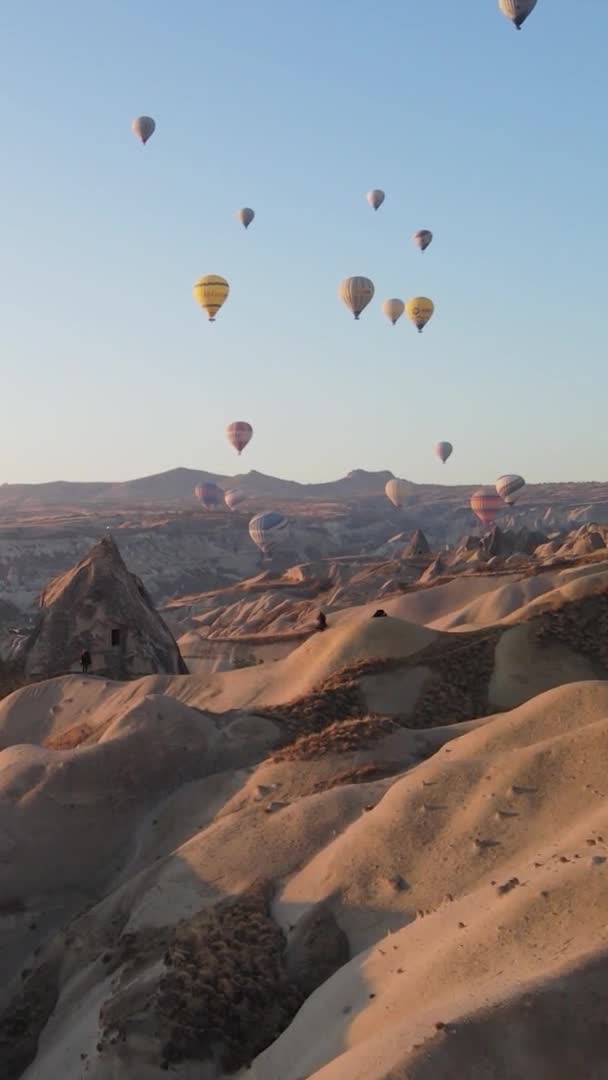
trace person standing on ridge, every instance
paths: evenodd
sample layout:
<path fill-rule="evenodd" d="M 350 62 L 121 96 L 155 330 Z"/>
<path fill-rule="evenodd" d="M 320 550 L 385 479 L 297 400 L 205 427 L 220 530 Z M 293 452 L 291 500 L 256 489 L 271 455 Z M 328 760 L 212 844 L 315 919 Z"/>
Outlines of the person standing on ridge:
<path fill-rule="evenodd" d="M 320 633 L 326 630 L 328 625 L 326 616 L 321 610 L 318 614 L 316 622 L 317 624 L 317 629 Z"/>
<path fill-rule="evenodd" d="M 80 661 L 83 674 L 87 674 L 90 667 L 91 667 L 92 661 L 90 653 L 86 648 L 81 652 Z"/>

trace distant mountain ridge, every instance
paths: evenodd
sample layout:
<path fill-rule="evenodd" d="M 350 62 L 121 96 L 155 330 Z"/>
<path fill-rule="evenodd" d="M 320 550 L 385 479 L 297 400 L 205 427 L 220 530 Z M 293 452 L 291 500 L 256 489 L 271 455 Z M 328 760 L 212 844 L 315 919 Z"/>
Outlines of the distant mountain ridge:
<path fill-rule="evenodd" d="M 0 487 L 0 508 L 20 508 L 48 506 L 75 506 L 92 508 L 104 506 L 181 505 L 192 500 L 194 486 L 200 482 L 213 482 L 225 489 L 236 487 L 257 498 L 266 497 L 285 500 L 348 498 L 354 496 L 381 495 L 387 481 L 394 476 L 390 471 L 369 472 L 359 469 L 336 481 L 313 484 L 306 484 L 274 477 L 252 470 L 248 473 L 231 476 L 186 468 L 177 468 L 165 472 L 122 482 L 71 482 L 61 481 L 36 484 L 5 484 Z"/>
<path fill-rule="evenodd" d="M 386 483 L 395 476 L 390 470 L 371 471 L 356 469 L 336 480 L 317 483 L 304 483 L 266 475 L 255 470 L 233 476 L 180 467 L 160 473 L 121 482 L 79 482 L 59 481 L 36 484 L 0 484 L 0 511 L 51 508 L 100 510 L 109 508 L 124 509 L 131 507 L 183 508 L 192 503 L 194 486 L 201 481 L 213 482 L 225 489 L 237 487 L 255 500 L 300 501 L 348 501 L 354 498 L 379 497 L 383 495 Z M 571 506 L 589 504 L 608 503 L 608 483 L 595 482 L 531 484 L 524 493 L 522 502 L 529 502 L 531 498 L 549 506 L 553 501 Z M 409 481 L 412 491 L 412 505 L 429 498 L 463 502 L 468 492 L 478 485 L 478 481 L 466 485 L 420 484 Z"/>

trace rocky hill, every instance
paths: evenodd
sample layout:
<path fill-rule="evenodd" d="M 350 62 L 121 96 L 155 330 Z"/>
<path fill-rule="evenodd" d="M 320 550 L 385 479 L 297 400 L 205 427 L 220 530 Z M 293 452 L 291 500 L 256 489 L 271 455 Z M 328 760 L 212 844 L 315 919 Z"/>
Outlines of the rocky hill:
<path fill-rule="evenodd" d="M 91 672 L 121 678 L 153 673 L 186 674 L 187 670 L 171 632 L 156 611 L 141 581 L 128 570 L 114 541 L 108 535 L 71 569 L 51 582 L 41 595 L 40 609 L 31 632 L 23 637 L 11 654 L 12 666 L 27 677 L 46 677 L 78 670 L 81 652 L 86 649 L 91 657 Z"/>

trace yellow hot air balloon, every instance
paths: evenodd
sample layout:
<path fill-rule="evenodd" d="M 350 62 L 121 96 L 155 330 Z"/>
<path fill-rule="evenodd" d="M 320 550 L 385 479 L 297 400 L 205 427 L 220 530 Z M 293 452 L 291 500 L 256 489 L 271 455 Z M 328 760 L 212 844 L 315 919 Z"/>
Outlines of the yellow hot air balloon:
<path fill-rule="evenodd" d="M 407 316 L 414 324 L 417 328 L 420 334 L 424 327 L 428 322 L 434 313 L 434 304 L 429 298 L 423 297 L 413 297 L 408 300 L 405 306 L 405 311 Z"/>
<path fill-rule="evenodd" d="M 220 275 L 209 274 L 200 277 L 193 286 L 193 295 L 202 308 L 207 312 L 210 322 L 215 321 L 215 316 L 229 295 L 229 283 Z"/>
<path fill-rule="evenodd" d="M 361 313 L 370 302 L 374 296 L 375 290 L 373 283 L 370 279 L 360 276 L 355 276 L 343 280 L 340 285 L 338 291 L 338 295 L 353 314 L 355 319 L 358 320 Z"/>
<path fill-rule="evenodd" d="M 382 305 L 383 314 L 384 313 L 394 326 L 405 310 L 405 305 L 403 301 L 397 298 L 393 298 L 384 301 Z"/>

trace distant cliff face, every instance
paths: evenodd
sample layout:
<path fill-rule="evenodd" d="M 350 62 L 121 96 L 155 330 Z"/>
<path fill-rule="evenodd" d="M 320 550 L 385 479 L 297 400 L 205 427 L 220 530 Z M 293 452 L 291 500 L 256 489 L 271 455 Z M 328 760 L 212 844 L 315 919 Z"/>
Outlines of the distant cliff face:
<path fill-rule="evenodd" d="M 119 678 L 156 673 L 169 674 L 188 673 L 172 633 L 156 611 L 143 583 L 128 570 L 114 541 L 108 536 L 102 540 L 74 567 L 52 581 L 40 597 L 40 614 L 33 630 L 20 644 L 15 660 L 26 676 L 51 676 L 77 670 L 82 650 L 88 650 L 92 658 L 92 672 Z"/>

